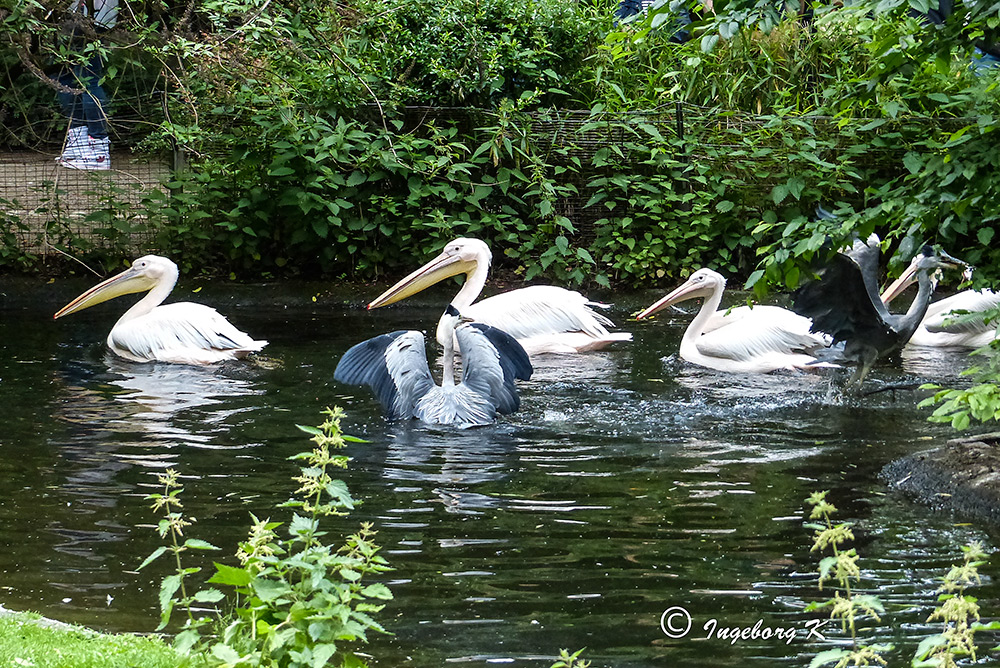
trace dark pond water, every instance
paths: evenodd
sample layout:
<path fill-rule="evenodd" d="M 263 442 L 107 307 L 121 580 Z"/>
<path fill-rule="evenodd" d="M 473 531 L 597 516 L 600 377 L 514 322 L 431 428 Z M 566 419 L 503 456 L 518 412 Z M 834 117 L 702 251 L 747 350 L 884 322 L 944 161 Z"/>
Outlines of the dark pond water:
<path fill-rule="evenodd" d="M 895 665 L 907 665 L 918 640 L 934 631 L 924 620 L 935 603 L 937 581 L 960 556 L 959 546 L 974 539 L 997 544 L 986 530 L 889 494 L 877 475 L 885 462 L 951 436 L 948 428 L 926 423 L 916 391 L 885 392 L 844 402 L 831 393 L 829 379 L 805 375 L 728 376 L 678 363 L 674 355 L 689 315 L 675 312 L 656 322 L 628 323 L 636 342 L 605 353 L 538 359 L 534 379 L 522 385 L 522 411 L 492 427 L 461 432 L 385 423 L 368 392 L 337 386 L 330 378 L 339 355 L 362 338 L 400 328 L 433 328 L 438 312 L 433 293 L 421 304 L 367 313 L 359 306 L 378 289 L 348 296 L 325 285 L 226 287 L 188 280 L 176 297 L 210 303 L 269 346 L 258 361 L 209 369 L 123 363 L 106 355 L 102 341 L 128 300 L 115 301 L 53 323 L 51 314 L 88 285 L 89 281 L 51 284 L 7 279 L 0 286 L 0 604 L 111 631 L 152 631 L 157 624 L 156 593 L 163 571 L 134 569 L 159 543 L 144 495 L 156 490 L 156 475 L 173 466 L 183 475 L 185 510 L 199 520 L 189 533 L 232 548 L 244 535 L 251 513 L 279 518 L 272 504 L 287 498 L 294 467 L 286 458 L 309 445 L 293 425 L 317 423 L 323 406 L 338 404 L 347 410 L 346 430 L 371 440 L 351 447 L 352 467 L 343 476 L 363 506 L 344 528 L 372 519 L 394 571 L 386 578 L 396 597 L 380 617 L 394 636 L 376 638 L 368 648 L 378 666 L 548 666 L 560 648 L 583 649 L 596 666 L 797 666 L 843 639 L 830 625 L 826 642 L 806 639 L 807 603 L 827 597 L 816 589 L 810 531 L 803 527 L 803 499 L 813 491 L 828 489 L 843 518 L 855 521 L 865 589 L 879 594 L 888 608 L 883 624 L 863 624 L 862 636 L 896 644 Z M 962 356 L 936 353 L 875 370 L 872 385 L 953 378 Z M 798 631 L 793 642 L 760 639 L 737 642 L 705 637 L 712 618 L 722 627 L 761 625 Z M 671 640 L 660 628 L 661 614 L 673 605 L 686 608 L 695 622 L 688 637 Z M 649 292 L 617 298 L 617 322 L 661 295 Z M 978 594 L 987 614 L 996 614 L 999 594 L 990 565 Z"/>

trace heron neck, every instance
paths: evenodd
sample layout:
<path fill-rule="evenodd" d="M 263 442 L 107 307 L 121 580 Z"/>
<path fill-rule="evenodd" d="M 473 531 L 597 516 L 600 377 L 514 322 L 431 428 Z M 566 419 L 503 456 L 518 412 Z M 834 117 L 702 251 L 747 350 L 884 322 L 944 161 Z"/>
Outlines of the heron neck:
<path fill-rule="evenodd" d="M 145 296 L 135 304 L 118 320 L 119 324 L 147 314 L 162 303 L 171 292 L 177 282 L 178 276 L 178 269 L 174 267 L 168 270 Z"/>
<path fill-rule="evenodd" d="M 933 292 L 936 287 L 936 281 L 926 269 L 918 270 L 917 276 L 918 292 L 903 318 L 903 333 L 908 337 L 913 334 L 926 314 Z"/>
<path fill-rule="evenodd" d="M 455 382 L 455 365 L 456 361 L 454 341 L 455 337 L 453 328 L 449 328 L 445 335 L 443 358 L 442 387 L 447 387 L 454 386 Z"/>

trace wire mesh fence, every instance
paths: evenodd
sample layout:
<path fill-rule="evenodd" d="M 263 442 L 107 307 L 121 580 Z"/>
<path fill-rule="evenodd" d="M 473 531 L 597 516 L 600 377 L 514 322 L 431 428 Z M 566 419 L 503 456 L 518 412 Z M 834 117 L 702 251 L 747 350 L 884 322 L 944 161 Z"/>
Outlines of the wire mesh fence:
<path fill-rule="evenodd" d="M 137 251 L 149 246 L 154 234 L 152 226 L 142 214 L 142 202 L 155 189 L 164 189 L 170 166 L 162 159 L 123 152 L 112 152 L 112 169 L 105 171 L 79 171 L 58 166 L 55 159 L 59 155 L 35 151 L 10 151 L 0 154 L 0 205 L 3 209 L 2 221 L 9 226 L 7 233 L 15 235 L 17 248 L 22 252 L 43 256 L 61 251 L 68 252 L 75 248 L 88 249 L 118 246 Z"/>

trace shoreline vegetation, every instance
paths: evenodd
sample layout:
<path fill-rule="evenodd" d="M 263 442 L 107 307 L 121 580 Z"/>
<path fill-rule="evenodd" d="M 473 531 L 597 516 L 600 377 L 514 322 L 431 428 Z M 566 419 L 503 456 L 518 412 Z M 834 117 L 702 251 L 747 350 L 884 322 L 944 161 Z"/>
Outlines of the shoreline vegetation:
<path fill-rule="evenodd" d="M 132 634 L 108 634 L 46 618 L 35 613 L 15 611 L 0 607 L 0 663 L 11 668 L 121 668 L 125 666 L 140 666 L 144 668 L 172 668 L 181 664 L 181 657 L 161 636 Z"/>

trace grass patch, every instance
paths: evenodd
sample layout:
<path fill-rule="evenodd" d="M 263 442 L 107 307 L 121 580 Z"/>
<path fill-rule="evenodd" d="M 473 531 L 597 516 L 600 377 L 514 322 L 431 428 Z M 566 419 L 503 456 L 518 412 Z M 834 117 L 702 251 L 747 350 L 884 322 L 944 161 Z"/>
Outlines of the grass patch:
<path fill-rule="evenodd" d="M 159 638 L 124 634 L 103 634 L 82 627 L 46 624 L 39 615 L 27 613 L 0 614 L 0 666 L 15 668 L 173 668 L 180 664 L 180 656 Z"/>

